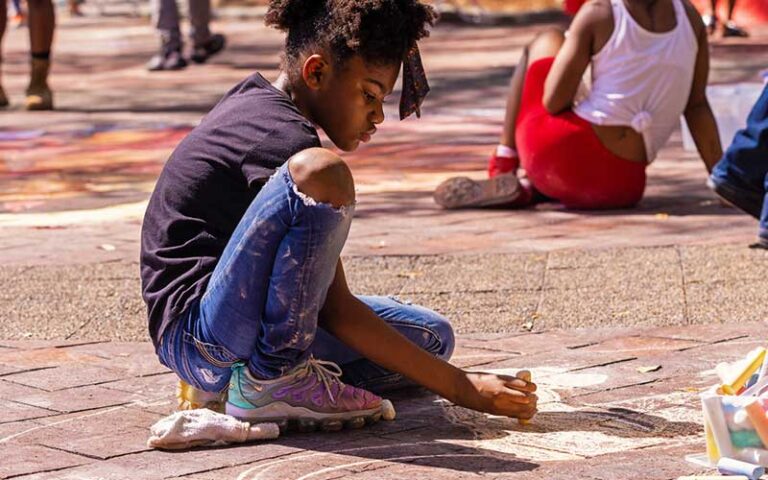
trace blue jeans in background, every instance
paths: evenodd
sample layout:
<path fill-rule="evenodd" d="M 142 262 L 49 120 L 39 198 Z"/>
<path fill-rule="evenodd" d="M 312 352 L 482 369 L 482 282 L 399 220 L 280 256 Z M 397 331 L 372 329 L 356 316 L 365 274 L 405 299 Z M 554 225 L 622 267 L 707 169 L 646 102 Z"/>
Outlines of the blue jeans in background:
<path fill-rule="evenodd" d="M 710 177 L 710 183 L 717 194 L 759 220 L 759 236 L 762 241 L 768 242 L 768 86 L 767 84 L 759 99 L 748 116 L 746 128 L 738 131 L 723 157 L 714 168 Z"/>
<path fill-rule="evenodd" d="M 326 204 L 318 204 L 299 192 L 291 177 L 286 162 L 265 185 L 243 216 L 219 260 L 203 297 L 167 328 L 160 341 L 158 352 L 161 362 L 173 370 L 186 382 L 200 390 L 218 392 L 227 389 L 232 363 L 244 360 L 255 375 L 267 379 L 282 376 L 312 355 L 319 359 L 333 361 L 341 366 L 345 382 L 377 392 L 409 383 L 400 375 L 388 371 L 364 358 L 318 326 L 318 315 L 335 274 L 338 260 L 350 228 L 354 206 L 335 208 Z M 412 342 L 434 355 L 447 360 L 454 349 L 454 336 L 449 322 L 442 316 L 428 309 L 403 303 L 393 298 L 360 296 L 360 300 Z"/>

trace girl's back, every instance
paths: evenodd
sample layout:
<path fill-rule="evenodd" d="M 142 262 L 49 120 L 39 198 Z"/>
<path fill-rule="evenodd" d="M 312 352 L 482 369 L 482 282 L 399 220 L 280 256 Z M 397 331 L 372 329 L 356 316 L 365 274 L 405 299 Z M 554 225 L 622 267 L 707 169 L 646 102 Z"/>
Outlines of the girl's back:
<path fill-rule="evenodd" d="M 675 126 L 690 94 L 698 46 L 696 26 L 700 21 L 695 11 L 683 0 L 594 0 L 584 12 L 593 31 L 591 47 L 593 84 L 590 93 L 575 106 L 574 112 L 593 124 L 598 138 L 612 152 L 630 160 L 644 162 L 653 160 Z"/>

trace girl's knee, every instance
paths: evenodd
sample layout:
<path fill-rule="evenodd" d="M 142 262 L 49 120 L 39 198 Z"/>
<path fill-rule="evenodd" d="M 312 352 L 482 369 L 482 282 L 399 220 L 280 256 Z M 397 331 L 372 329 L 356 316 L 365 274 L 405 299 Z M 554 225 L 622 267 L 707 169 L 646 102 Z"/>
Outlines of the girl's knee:
<path fill-rule="evenodd" d="M 351 171 L 344 161 L 336 154 L 326 149 L 318 148 L 311 148 L 298 153 L 289 159 L 288 168 L 293 179 L 300 192 L 310 197 L 317 202 L 331 204 L 336 207 L 351 205 L 355 200 L 354 182 Z"/>
<path fill-rule="evenodd" d="M 453 328 L 450 322 L 447 318 L 436 312 L 423 307 L 418 307 L 419 313 L 422 317 L 420 323 L 429 330 L 430 341 L 427 342 L 424 348 L 431 353 L 441 359 L 446 361 L 450 359 L 455 347 L 455 336 Z"/>
<path fill-rule="evenodd" d="M 443 360 L 448 361 L 451 357 L 455 348 L 455 336 L 453 328 L 449 320 L 441 315 L 435 314 L 434 322 L 432 327 L 439 338 L 439 342 L 440 346 L 438 351 L 434 352 L 437 356 Z"/>

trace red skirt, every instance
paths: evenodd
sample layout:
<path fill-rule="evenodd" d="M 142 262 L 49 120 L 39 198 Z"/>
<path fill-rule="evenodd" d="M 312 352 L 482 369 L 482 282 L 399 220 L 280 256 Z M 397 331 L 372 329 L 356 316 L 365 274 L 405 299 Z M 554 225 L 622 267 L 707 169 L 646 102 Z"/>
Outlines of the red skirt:
<path fill-rule="evenodd" d="M 600 141 L 594 132 L 591 124 L 569 110 L 553 116 L 543 106 L 544 83 L 555 58 L 545 58 L 532 63 L 527 70 L 516 128 L 516 144 L 522 165 L 534 187 L 543 194 L 559 201 L 567 207 L 577 209 L 607 209 L 632 207 L 641 200 L 646 184 L 645 164 L 624 159 L 609 151 Z"/>

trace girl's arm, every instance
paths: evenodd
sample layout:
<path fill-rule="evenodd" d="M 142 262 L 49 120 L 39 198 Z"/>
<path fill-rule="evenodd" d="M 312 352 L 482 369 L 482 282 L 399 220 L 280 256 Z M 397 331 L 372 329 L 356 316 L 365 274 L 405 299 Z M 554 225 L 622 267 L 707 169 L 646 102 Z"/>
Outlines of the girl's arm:
<path fill-rule="evenodd" d="M 688 16 L 697 34 L 699 47 L 695 67 L 692 88 L 688 102 L 684 112 L 684 116 L 699 153 L 708 171 L 711 172 L 715 164 L 719 161 L 723 154 L 716 122 L 706 96 L 706 91 L 709 69 L 709 55 L 707 34 L 701 18 L 692 5 L 686 4 Z"/>
<path fill-rule="evenodd" d="M 572 23 L 562 47 L 556 56 L 554 62 L 545 82 L 543 103 L 548 112 L 552 114 L 558 114 L 572 107 L 575 98 L 584 73 L 589 65 L 594 49 L 597 29 L 612 28 L 612 13 L 610 3 L 598 1 L 590 1 L 581 8 Z"/>
<path fill-rule="evenodd" d="M 321 326 L 364 356 L 385 368 L 400 373 L 417 383 L 459 405 L 488 413 L 527 419 L 535 415 L 537 398 L 533 393 L 536 387 L 533 383 L 507 376 L 465 372 L 431 355 L 415 345 L 390 326 L 350 292 L 347 285 L 341 260 L 339 261 L 336 274 L 328 292 L 326 302 L 321 312 Z"/>

